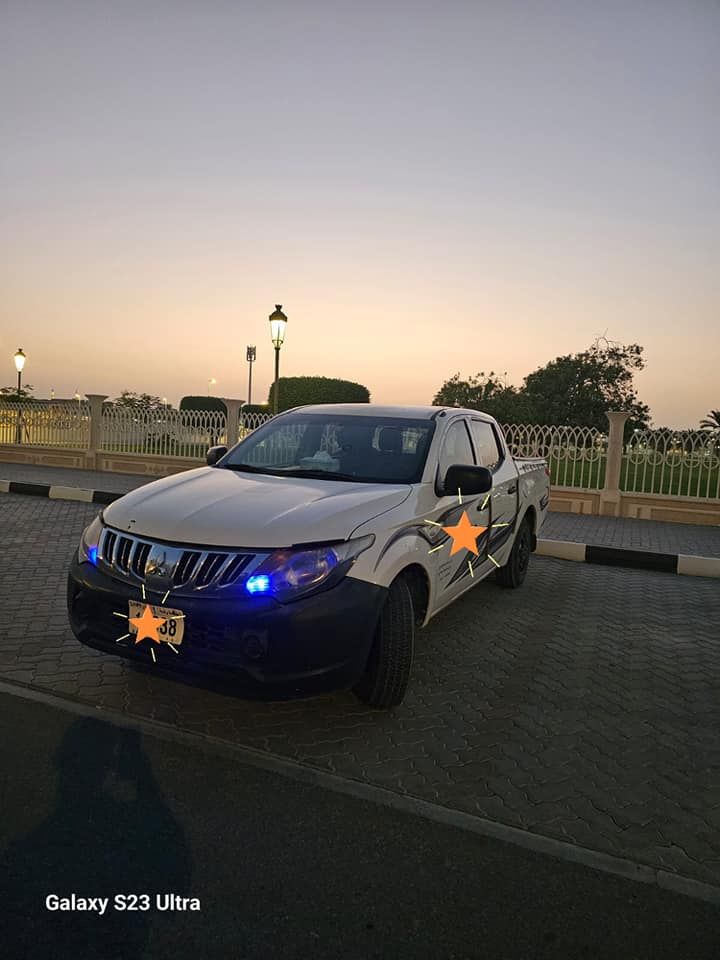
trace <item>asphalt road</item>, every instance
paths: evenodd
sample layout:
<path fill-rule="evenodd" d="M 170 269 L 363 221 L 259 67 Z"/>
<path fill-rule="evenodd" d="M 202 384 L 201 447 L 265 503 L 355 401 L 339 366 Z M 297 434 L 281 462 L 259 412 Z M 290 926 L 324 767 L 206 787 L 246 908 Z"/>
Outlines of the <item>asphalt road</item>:
<path fill-rule="evenodd" d="M 162 957 L 313 958 L 580 958 L 649 960 L 717 957 L 720 940 L 720 910 L 715 906 L 549 857 L 243 765 L 211 745 L 177 743 L 4 693 L 0 698 L 0 742 L 2 798 L 0 883 L 3 915 L 3 952 L 6 957 L 158 958 Z M 44 907 L 47 894 L 111 898 L 118 894 L 176 894 L 200 900 L 201 911 L 147 912 L 51 912 Z"/>

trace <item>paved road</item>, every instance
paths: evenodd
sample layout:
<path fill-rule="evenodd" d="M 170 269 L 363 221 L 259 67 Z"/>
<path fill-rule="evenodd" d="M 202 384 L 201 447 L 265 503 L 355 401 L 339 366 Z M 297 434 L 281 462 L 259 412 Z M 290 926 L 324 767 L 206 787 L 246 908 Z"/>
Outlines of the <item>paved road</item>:
<path fill-rule="evenodd" d="M 486 581 L 434 620 L 420 636 L 413 683 L 404 705 L 391 713 L 372 712 L 347 693 L 278 704 L 245 701 L 165 680 L 151 666 L 145 672 L 76 644 L 65 622 L 65 569 L 83 526 L 97 513 L 92 506 L 5 494 L 0 503 L 4 552 L 0 557 L 0 676 L 219 737 L 443 805 L 720 886 L 720 642 L 720 591 L 713 580 L 536 559 L 523 590 L 511 594 Z"/>
<path fill-rule="evenodd" d="M 346 797 L 249 767 L 210 746 L 181 744 L 8 695 L 0 695 L 0 781 L 4 806 L 0 827 L 3 952 L 9 958 L 167 958 L 294 958 L 432 960 L 483 958 L 586 958 L 614 960 L 715 960 L 720 933 L 719 908 L 662 890 L 547 857 L 365 801 Z M 44 906 L 47 894 L 107 897 L 131 893 L 174 893 L 199 900 L 200 912 L 49 913 Z"/>
<path fill-rule="evenodd" d="M 28 464 L 9 463 L 0 461 L 0 480 L 5 480 L 51 484 L 123 493 L 127 492 L 157 478 L 131 474 L 124 474 L 101 471 L 90 471 L 68 468 Z"/>
<path fill-rule="evenodd" d="M 711 527 L 692 524 L 681 524 L 620 518 L 601 518 L 562 513 L 549 513 L 541 536 L 549 539 L 564 540 L 636 550 L 646 550 L 665 553 L 720 557 L 720 526 Z M 122 493 L 127 492 L 153 480 L 149 477 L 18 464 L 0 462 L 0 479 L 72 486 Z"/>

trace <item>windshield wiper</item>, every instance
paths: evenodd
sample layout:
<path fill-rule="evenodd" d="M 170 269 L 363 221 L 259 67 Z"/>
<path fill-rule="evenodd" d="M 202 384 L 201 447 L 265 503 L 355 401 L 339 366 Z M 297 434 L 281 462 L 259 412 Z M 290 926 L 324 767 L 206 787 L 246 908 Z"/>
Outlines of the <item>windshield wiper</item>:
<path fill-rule="evenodd" d="M 221 468 L 239 471 L 270 475 L 282 475 L 285 471 L 275 471 L 265 468 L 249 464 L 242 463 L 238 464 L 223 464 Z"/>
<path fill-rule="evenodd" d="M 302 477 L 322 479 L 332 479 L 347 480 L 360 482 L 364 479 L 351 474 L 320 469 L 291 468 L 282 471 L 282 475 L 298 477 Z"/>
<path fill-rule="evenodd" d="M 317 469 L 318 470 L 299 468 L 279 468 L 275 469 L 259 467 L 254 465 L 241 463 L 242 464 L 223 464 L 222 468 L 233 470 L 281 477 L 286 476 L 300 478 L 337 480 L 364 483 L 401 483 L 407 481 L 400 481 L 369 477 L 360 477 L 346 473 Z"/>
<path fill-rule="evenodd" d="M 301 478 L 324 479 L 348 481 L 360 483 L 394 483 L 405 482 L 392 479 L 361 476 L 345 473 L 319 469 L 317 470 L 300 468 L 291 469 L 282 471 L 282 475 L 291 476 Z"/>

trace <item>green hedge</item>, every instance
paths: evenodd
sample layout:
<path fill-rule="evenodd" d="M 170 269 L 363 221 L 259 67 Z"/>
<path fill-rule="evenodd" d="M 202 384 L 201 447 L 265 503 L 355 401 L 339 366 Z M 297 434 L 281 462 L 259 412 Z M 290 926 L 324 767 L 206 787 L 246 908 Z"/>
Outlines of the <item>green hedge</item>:
<path fill-rule="evenodd" d="M 214 411 L 227 412 L 225 405 L 220 398 L 212 396 L 186 396 L 181 399 L 179 406 L 179 410 Z"/>
<path fill-rule="evenodd" d="M 321 376 L 301 376 L 299 377 L 280 377 L 279 382 L 279 412 L 302 405 L 330 403 L 370 403 L 370 391 L 361 384 L 341 379 Z M 272 383 L 269 394 L 268 404 L 271 411 L 274 407 L 274 385 Z"/>

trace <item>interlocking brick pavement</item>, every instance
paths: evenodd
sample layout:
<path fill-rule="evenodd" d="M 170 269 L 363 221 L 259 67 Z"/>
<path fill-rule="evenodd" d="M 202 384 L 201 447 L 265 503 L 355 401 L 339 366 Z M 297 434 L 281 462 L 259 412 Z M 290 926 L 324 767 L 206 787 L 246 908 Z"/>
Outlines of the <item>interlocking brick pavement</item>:
<path fill-rule="evenodd" d="M 715 580 L 534 558 L 528 580 L 519 592 L 502 591 L 491 582 L 482 583 L 436 618 L 419 636 L 413 680 L 404 705 L 390 713 L 371 711 L 346 692 L 306 700 L 271 703 L 241 700 L 170 681 L 77 644 L 65 621 L 65 571 L 81 531 L 98 510 L 90 505 L 5 494 L 0 500 L 0 676 L 104 706 L 221 737 L 355 779 L 711 883 L 720 884 L 720 591 Z"/>

